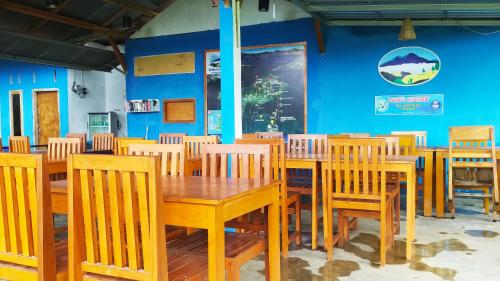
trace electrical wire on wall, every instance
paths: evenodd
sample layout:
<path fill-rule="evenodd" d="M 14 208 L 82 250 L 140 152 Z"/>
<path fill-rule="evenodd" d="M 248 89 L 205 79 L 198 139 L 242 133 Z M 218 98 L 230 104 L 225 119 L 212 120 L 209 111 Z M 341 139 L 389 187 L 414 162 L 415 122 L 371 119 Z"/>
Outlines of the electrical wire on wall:
<path fill-rule="evenodd" d="M 76 94 L 81 98 L 85 98 L 88 93 L 88 89 L 85 87 L 84 72 L 85 71 L 80 71 L 81 73 L 81 81 L 82 81 L 81 85 L 76 82 L 77 71 L 75 70 L 74 69 L 73 83 L 72 87 L 72 91 Z"/>
<path fill-rule="evenodd" d="M 467 30 L 473 33 L 483 36 L 487 36 L 496 34 L 500 32 L 500 29 L 489 32 L 482 32 L 475 30 L 470 27 L 465 25 L 461 22 L 458 20 L 453 20 L 456 22 L 462 27 Z"/>

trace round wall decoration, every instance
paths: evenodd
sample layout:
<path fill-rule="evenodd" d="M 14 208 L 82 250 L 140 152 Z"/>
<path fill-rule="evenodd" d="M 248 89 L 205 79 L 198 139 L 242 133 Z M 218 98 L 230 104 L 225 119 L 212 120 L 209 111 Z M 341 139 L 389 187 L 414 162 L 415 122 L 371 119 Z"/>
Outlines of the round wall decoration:
<path fill-rule="evenodd" d="M 441 62 L 438 56 L 433 52 L 425 48 L 412 46 L 414 47 L 404 47 L 392 50 L 385 54 L 380 61 L 378 65 L 378 69 L 379 73 L 383 79 L 392 84 L 399 86 L 413 86 L 425 83 L 436 77 L 441 68 Z"/>

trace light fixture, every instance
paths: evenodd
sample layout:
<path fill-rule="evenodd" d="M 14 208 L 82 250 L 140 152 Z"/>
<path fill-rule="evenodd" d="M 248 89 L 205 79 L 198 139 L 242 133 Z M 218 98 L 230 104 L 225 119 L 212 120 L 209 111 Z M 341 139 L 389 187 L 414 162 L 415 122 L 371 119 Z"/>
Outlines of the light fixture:
<path fill-rule="evenodd" d="M 268 12 L 269 10 L 269 8 L 270 0 L 259 0 L 258 5 L 258 10 L 261 12 Z"/>
<path fill-rule="evenodd" d="M 399 35 L 399 40 L 404 41 L 414 40 L 416 39 L 416 35 L 415 31 L 413 27 L 412 20 L 411 22 L 410 18 L 407 18 L 403 21 Z"/>
<path fill-rule="evenodd" d="M 127 16 L 123 16 L 122 21 L 122 25 L 124 29 L 130 29 L 132 26 L 132 18 L 130 16 L 126 15 Z"/>
<path fill-rule="evenodd" d="M 47 8 L 52 9 L 53 9 L 57 8 L 58 0 L 46 0 L 46 2 Z"/>

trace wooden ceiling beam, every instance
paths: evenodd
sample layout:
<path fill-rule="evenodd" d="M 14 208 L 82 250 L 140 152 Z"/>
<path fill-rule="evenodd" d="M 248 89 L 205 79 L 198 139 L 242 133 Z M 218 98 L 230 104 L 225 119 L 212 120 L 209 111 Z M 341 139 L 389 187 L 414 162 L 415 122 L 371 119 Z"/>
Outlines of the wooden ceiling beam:
<path fill-rule="evenodd" d="M 127 67 L 125 59 L 119 48 L 113 38 L 111 34 L 109 34 L 108 37 L 108 39 L 118 61 L 122 67 L 122 68 L 125 72 L 127 71 Z"/>
<path fill-rule="evenodd" d="M 113 34 L 118 34 L 124 36 L 128 36 L 128 33 L 123 31 L 112 29 L 113 28 L 104 27 L 94 23 L 76 19 L 34 8 L 19 4 L 9 1 L 4 0 L 0 0 L 0 3 L 3 8 L 12 11 L 36 17 L 47 20 L 61 23 L 72 26 L 78 27 L 84 29 L 91 30 L 97 32 L 101 32 Z"/>
<path fill-rule="evenodd" d="M 136 11 L 148 16 L 153 17 L 157 16 L 159 13 L 156 11 L 152 10 L 140 5 L 132 3 L 128 1 L 124 0 L 104 0 L 104 2 L 118 5 L 127 8 L 127 9 Z"/>
<path fill-rule="evenodd" d="M 65 0 L 65 1 L 59 4 L 58 4 L 57 8 L 54 9 L 50 11 L 50 12 L 55 14 L 59 12 L 70 3 L 71 0 Z M 29 33 L 31 33 L 37 30 L 45 25 L 48 21 L 48 20 L 43 19 L 45 20 L 42 20 L 37 24 L 28 30 Z"/>
<path fill-rule="evenodd" d="M 325 52 L 325 44 L 323 34 L 322 32 L 321 21 L 317 19 L 315 19 L 314 22 L 314 27 L 317 40 L 317 42 L 320 54 L 324 54 Z"/>

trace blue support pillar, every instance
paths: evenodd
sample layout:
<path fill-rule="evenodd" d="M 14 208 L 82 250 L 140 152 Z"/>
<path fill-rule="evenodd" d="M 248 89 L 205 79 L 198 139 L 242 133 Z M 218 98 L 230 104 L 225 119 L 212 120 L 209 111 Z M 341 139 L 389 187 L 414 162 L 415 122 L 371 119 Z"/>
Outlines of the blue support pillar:
<path fill-rule="evenodd" d="M 242 131 L 241 100 L 241 59 L 240 36 L 239 10 L 240 0 L 231 0 L 231 6 L 225 8 L 224 1 L 221 0 L 219 6 L 220 36 L 221 81 L 221 102 L 222 124 L 222 143 L 234 143 L 235 138 L 241 137 Z"/>

